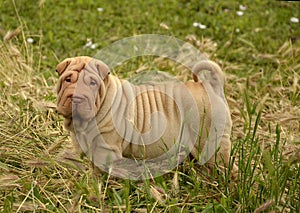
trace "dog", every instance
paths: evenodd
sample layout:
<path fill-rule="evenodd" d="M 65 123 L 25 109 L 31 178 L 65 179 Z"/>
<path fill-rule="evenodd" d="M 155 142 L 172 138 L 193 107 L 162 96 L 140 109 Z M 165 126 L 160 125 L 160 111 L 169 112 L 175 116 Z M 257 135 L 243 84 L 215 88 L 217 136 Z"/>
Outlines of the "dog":
<path fill-rule="evenodd" d="M 228 168 L 230 163 L 231 142 L 230 137 L 232 125 L 229 108 L 224 93 L 224 86 L 225 78 L 221 69 L 215 62 L 208 60 L 197 61 L 192 69 L 193 75 L 193 80 L 185 82 L 171 82 L 141 85 L 136 85 L 112 75 L 109 67 L 101 61 L 87 56 L 81 56 L 72 58 L 67 58 L 57 65 L 56 70 L 59 76 L 57 88 L 57 111 L 64 116 L 64 127 L 70 131 L 71 138 L 74 146 L 88 156 L 92 163 L 103 171 L 111 172 L 115 175 L 129 178 L 130 174 L 141 166 L 145 169 L 145 164 L 134 164 L 138 162 L 147 162 L 153 175 L 159 169 L 160 173 L 171 169 L 184 159 L 190 154 L 202 164 L 207 163 L 211 167 L 217 164 L 224 168 Z M 232 171 L 236 172 L 237 168 L 234 163 Z M 167 167 L 162 166 L 163 161 Z M 175 159 L 171 164 L 170 159 Z"/>

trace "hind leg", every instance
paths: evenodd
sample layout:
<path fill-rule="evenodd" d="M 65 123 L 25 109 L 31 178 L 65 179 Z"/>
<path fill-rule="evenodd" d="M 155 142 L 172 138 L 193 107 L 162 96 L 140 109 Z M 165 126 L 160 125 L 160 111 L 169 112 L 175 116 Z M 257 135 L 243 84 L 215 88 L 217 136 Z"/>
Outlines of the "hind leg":
<path fill-rule="evenodd" d="M 231 161 L 230 157 L 231 149 L 231 143 L 229 134 L 224 134 L 221 139 L 218 150 L 217 151 L 213 157 L 208 161 L 208 164 L 210 168 L 214 168 L 215 165 L 217 165 L 222 171 L 226 171 L 230 166 Z M 236 179 L 237 177 L 238 172 L 238 168 L 234 162 L 233 162 L 230 175 L 233 179 Z"/>
<path fill-rule="evenodd" d="M 208 167 L 208 173 L 212 173 L 216 165 L 220 170 L 221 170 L 225 172 L 230 166 L 230 160 L 231 146 L 230 135 L 228 134 L 224 134 L 221 138 L 218 146 L 212 145 L 208 149 L 211 151 L 204 150 L 203 146 L 197 145 L 194 148 L 191 152 L 192 156 L 196 159 L 199 160 L 200 164 L 206 164 Z M 230 176 L 234 179 L 236 179 L 238 171 L 238 168 L 234 162 L 231 169 L 231 171 Z M 214 155 L 208 159 L 200 155 L 207 155 L 208 151 Z"/>

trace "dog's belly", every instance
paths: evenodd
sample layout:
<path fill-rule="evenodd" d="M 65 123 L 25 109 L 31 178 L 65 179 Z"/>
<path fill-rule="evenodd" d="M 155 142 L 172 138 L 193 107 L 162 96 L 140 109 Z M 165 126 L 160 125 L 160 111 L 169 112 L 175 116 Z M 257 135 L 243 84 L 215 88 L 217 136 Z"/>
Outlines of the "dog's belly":
<path fill-rule="evenodd" d="M 117 133 L 122 141 L 123 157 L 143 159 L 152 159 L 161 156 L 169 151 L 168 155 L 174 155 L 176 153 L 184 151 L 189 152 L 196 147 L 198 150 L 199 141 L 205 141 L 205 134 L 199 136 L 201 131 L 206 130 L 210 124 L 210 120 L 209 116 L 210 107 L 206 93 L 202 85 L 198 83 L 190 82 L 186 84 L 171 84 L 152 86 L 135 86 L 125 87 L 122 93 L 122 98 L 113 106 L 118 106 L 112 117 L 115 117 L 114 125 Z"/>
<path fill-rule="evenodd" d="M 132 133 L 137 136 L 131 140 L 123 140 L 123 157 L 142 159 L 152 159 L 160 156 L 167 152 L 180 140 L 180 135 L 181 129 L 179 116 L 172 119 L 167 120 L 168 125 L 164 128 L 165 126 L 162 127 L 161 124 L 155 122 L 151 124 L 151 128 L 149 131 L 149 136 L 144 137 L 143 133 Z"/>

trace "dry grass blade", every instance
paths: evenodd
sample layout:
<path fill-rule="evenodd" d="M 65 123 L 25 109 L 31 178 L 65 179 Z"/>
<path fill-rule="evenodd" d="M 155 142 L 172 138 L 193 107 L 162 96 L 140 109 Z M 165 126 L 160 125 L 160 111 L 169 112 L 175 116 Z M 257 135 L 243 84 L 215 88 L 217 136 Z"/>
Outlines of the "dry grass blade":
<path fill-rule="evenodd" d="M 269 200 L 271 201 L 268 201 L 259 207 L 254 210 L 254 213 L 258 213 L 262 212 L 266 210 L 275 203 L 273 202 L 275 201 Z"/>
<path fill-rule="evenodd" d="M 164 202 L 167 197 L 167 195 L 163 189 L 159 187 L 155 186 L 150 186 L 150 190 L 151 194 L 155 200 L 162 204 L 163 202 L 164 204 Z"/>
<path fill-rule="evenodd" d="M 18 183 L 20 180 L 20 178 L 16 175 L 2 175 L 4 176 L 0 176 L 0 188 L 3 189 L 14 188 L 18 188 L 22 186 Z"/>
<path fill-rule="evenodd" d="M 172 190 L 172 194 L 175 195 L 179 193 L 180 189 L 180 187 L 178 179 L 178 171 L 175 171 L 172 182 L 173 185 Z"/>
<path fill-rule="evenodd" d="M 4 37 L 3 38 L 4 41 L 8 41 L 14 38 L 20 34 L 22 30 L 22 26 L 19 26 L 19 27 L 12 31 L 8 31 Z"/>

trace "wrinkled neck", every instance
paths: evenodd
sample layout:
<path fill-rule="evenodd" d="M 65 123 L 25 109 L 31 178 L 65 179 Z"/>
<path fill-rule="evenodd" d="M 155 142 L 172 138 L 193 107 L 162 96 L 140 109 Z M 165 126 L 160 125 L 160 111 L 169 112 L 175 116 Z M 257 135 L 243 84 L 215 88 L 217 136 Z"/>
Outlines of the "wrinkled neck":
<path fill-rule="evenodd" d="M 120 92 L 120 89 L 122 89 L 122 80 L 119 79 L 113 76 L 109 75 L 103 82 L 103 83 L 100 87 L 100 92 L 99 90 L 100 96 L 100 102 L 99 109 L 97 113 L 96 118 L 98 123 L 102 122 L 106 120 L 110 117 L 109 115 L 111 111 L 112 105 L 114 104 L 115 98 L 118 92 Z"/>

